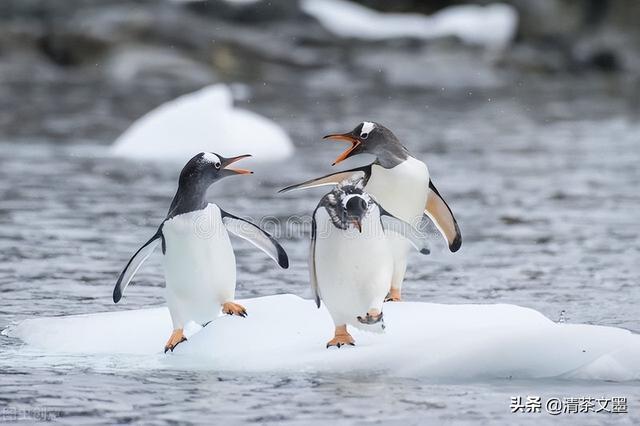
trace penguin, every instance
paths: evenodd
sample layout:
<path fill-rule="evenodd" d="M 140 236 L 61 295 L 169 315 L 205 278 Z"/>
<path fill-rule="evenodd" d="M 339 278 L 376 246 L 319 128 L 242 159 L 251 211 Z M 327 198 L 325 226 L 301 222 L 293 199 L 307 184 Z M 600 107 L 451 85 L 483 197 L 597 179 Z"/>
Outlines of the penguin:
<path fill-rule="evenodd" d="M 389 129 L 376 122 L 364 121 L 349 132 L 338 134 L 328 134 L 324 139 L 348 142 L 352 145 L 334 161 L 333 166 L 348 158 L 361 154 L 371 154 L 376 157 L 374 162 L 368 165 L 330 174 L 298 184 L 289 186 L 278 192 L 282 193 L 295 190 L 336 184 L 352 176 L 362 177 L 367 192 L 371 195 L 392 214 L 414 226 L 421 222 L 423 214 L 430 218 L 446 241 L 451 252 L 455 252 L 460 249 L 462 242 L 461 232 L 452 211 L 433 183 L 426 164 L 414 157 Z M 394 257 L 393 272 L 386 301 L 400 301 L 402 284 L 406 270 L 407 259 L 409 247 L 403 238 L 392 235 L 388 238 Z"/>
<path fill-rule="evenodd" d="M 309 255 L 310 282 L 317 308 L 323 301 L 335 324 L 334 337 L 326 344 L 327 348 L 356 344 L 347 329 L 347 325 L 368 331 L 381 332 L 385 329 L 382 307 L 393 272 L 393 254 L 387 240 L 388 236 L 395 235 L 408 241 L 424 254 L 430 253 L 418 231 L 407 223 L 397 218 L 383 208 L 368 194 L 364 191 L 362 179 L 348 179 L 322 197 L 312 216 L 311 241 Z"/>
<path fill-rule="evenodd" d="M 142 264 L 159 245 L 162 249 L 166 288 L 166 298 L 173 325 L 173 331 L 164 348 L 165 353 L 187 339 L 182 332 L 185 324 L 191 320 L 205 326 L 222 312 L 230 315 L 247 316 L 246 308 L 234 302 L 236 282 L 236 266 L 234 252 L 230 242 L 229 232 L 250 242 L 263 251 L 283 269 L 288 268 L 289 262 L 285 250 L 271 235 L 254 224 L 225 211 L 215 204 L 207 202 L 205 198 L 207 190 L 214 182 L 229 176 L 252 174 L 250 170 L 229 168 L 231 164 L 250 155 L 227 158 L 214 153 L 202 152 L 190 159 L 180 173 L 179 185 L 166 217 L 152 237 L 134 254 L 120 274 L 113 292 L 113 302 L 118 303 L 127 287 Z"/>

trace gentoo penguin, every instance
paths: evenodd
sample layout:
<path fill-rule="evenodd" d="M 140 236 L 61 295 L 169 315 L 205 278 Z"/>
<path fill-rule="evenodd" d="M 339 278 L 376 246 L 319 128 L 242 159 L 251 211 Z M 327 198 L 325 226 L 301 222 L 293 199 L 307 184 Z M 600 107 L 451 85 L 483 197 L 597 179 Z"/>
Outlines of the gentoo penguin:
<path fill-rule="evenodd" d="M 120 275 L 113 292 L 113 301 L 117 303 L 137 271 L 158 245 L 162 247 L 166 286 L 166 298 L 173 324 L 173 332 L 165 346 L 165 353 L 184 341 L 183 327 L 190 320 L 205 325 L 219 315 L 220 311 L 230 315 L 246 316 L 246 309 L 233 301 L 236 287 L 236 270 L 235 257 L 229 238 L 228 231 L 252 243 L 273 259 L 283 268 L 288 268 L 288 256 L 278 242 L 267 233 L 252 223 L 228 213 L 215 204 L 209 203 L 205 200 L 206 191 L 213 183 L 225 177 L 253 173 L 247 170 L 228 168 L 231 164 L 250 155 L 226 158 L 214 153 L 204 152 L 196 155 L 184 166 L 179 178 L 179 185 L 166 218 L 160 225 L 157 231 L 132 257 Z"/>
<path fill-rule="evenodd" d="M 376 159 L 372 164 L 331 174 L 282 189 L 281 192 L 327 185 L 334 185 L 351 176 L 363 177 L 366 191 L 374 197 L 379 204 L 392 214 L 416 227 L 424 213 L 432 220 L 447 242 L 451 253 L 459 250 L 462 242 L 461 233 L 453 213 L 438 191 L 430 178 L 427 166 L 421 161 L 413 157 L 390 130 L 378 123 L 365 121 L 361 123 L 350 132 L 342 134 L 330 134 L 323 138 L 348 142 L 352 145 L 333 162 L 333 166 L 348 158 L 363 153 L 375 155 Z M 394 265 L 387 301 L 399 301 L 401 297 L 401 288 L 405 273 L 408 251 L 407 242 L 402 238 L 392 235 L 388 237 L 394 256 Z"/>
<path fill-rule="evenodd" d="M 354 179 L 340 184 L 321 199 L 312 216 L 312 229 L 309 259 L 310 280 L 317 308 L 323 300 L 334 322 L 335 334 L 326 346 L 354 345 L 354 341 L 347 329 L 348 325 L 369 331 L 380 332 L 384 330 L 382 307 L 393 272 L 393 254 L 386 238 L 392 234 L 408 240 L 424 254 L 430 253 L 416 229 L 386 211 L 364 191 L 362 179 Z"/>

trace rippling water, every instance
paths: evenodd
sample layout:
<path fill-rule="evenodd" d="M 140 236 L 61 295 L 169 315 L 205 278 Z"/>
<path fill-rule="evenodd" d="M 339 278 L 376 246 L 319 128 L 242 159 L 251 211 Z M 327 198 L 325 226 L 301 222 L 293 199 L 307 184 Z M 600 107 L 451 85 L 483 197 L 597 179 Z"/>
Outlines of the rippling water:
<path fill-rule="evenodd" d="M 277 188 L 326 172 L 342 147 L 319 141 L 323 133 L 348 130 L 365 118 L 387 123 L 414 153 L 428 163 L 434 181 L 457 215 L 464 236 L 463 250 L 452 256 L 434 232 L 430 258 L 412 257 L 404 289 L 406 299 L 448 303 L 511 303 L 531 307 L 556 320 L 563 309 L 569 321 L 623 327 L 640 333 L 638 278 L 640 179 L 637 115 L 620 92 L 600 82 L 577 94 L 562 82 L 538 84 L 532 87 L 518 83 L 508 90 L 486 93 L 406 90 L 381 96 L 354 88 L 328 93 L 313 85 L 298 87 L 300 96 L 279 103 L 273 89 L 256 87 L 250 107 L 276 119 L 290 131 L 299 147 L 294 158 L 279 163 L 255 165 L 256 175 L 225 180 L 211 189 L 210 198 L 234 214 L 257 218 L 308 214 L 315 206 L 322 190 L 276 196 Z M 631 414 L 618 420 L 638 419 L 640 396 L 637 383 L 496 380 L 491 382 L 434 382 L 427 379 L 399 380 L 381 374 L 291 375 L 238 375 L 208 371 L 176 371 L 118 367 L 107 360 L 99 363 L 82 357 L 48 359 L 15 350 L 21 342 L 0 335 L 1 421 L 22 415 L 36 421 L 39 414 L 64 423 L 189 422 L 323 423 L 328 419 L 340 423 L 383 421 L 408 424 L 462 420 L 539 421 L 553 419 L 545 414 L 532 418 L 508 414 L 510 395 L 576 396 L 628 396 Z M 153 256 L 140 272 L 122 304 L 112 305 L 111 293 L 116 276 L 133 251 L 153 233 L 165 214 L 175 189 L 180 166 L 172 164 L 139 164 L 109 157 L 104 145 L 38 143 L 4 141 L 0 146 L 0 328 L 26 318 L 134 309 L 163 303 L 160 256 Z M 245 242 L 235 241 L 238 260 L 238 298 L 289 292 L 309 298 L 306 267 L 307 237 L 304 231 L 283 236 L 293 267 L 283 273 Z M 601 414 L 579 417 L 586 424 L 607 420 Z M 367 159 L 357 158 L 344 166 L 364 163 Z"/>

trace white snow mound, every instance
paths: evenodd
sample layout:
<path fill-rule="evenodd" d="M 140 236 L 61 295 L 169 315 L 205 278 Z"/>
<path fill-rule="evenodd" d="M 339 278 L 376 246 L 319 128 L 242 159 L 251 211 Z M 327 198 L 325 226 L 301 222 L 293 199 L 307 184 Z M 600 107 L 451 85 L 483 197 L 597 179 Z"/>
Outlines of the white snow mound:
<path fill-rule="evenodd" d="M 518 16 L 516 11 L 512 6 L 504 4 L 490 4 L 485 6 L 471 5 L 450 6 L 439 11 L 430 16 L 412 13 L 382 13 L 346 0 L 302 0 L 301 6 L 303 11 L 317 19 L 327 30 L 340 37 L 368 40 L 378 40 L 398 38 L 434 39 L 450 36 L 456 36 L 465 43 L 495 48 L 505 47 L 513 38 L 517 28 Z"/>
<path fill-rule="evenodd" d="M 285 158 L 293 153 L 293 145 L 289 137 L 281 127 L 272 121 L 253 112 L 234 107 L 230 89 L 224 85 L 211 85 L 163 104 L 137 120 L 116 140 L 111 149 L 114 155 L 136 159 L 163 160 L 185 162 L 194 155 L 203 151 L 211 151 L 226 156 L 230 156 L 251 153 L 256 161 L 266 161 Z"/>
<path fill-rule="evenodd" d="M 168 368 L 202 368 L 230 371 L 257 372 L 278 372 L 386 371 L 391 375 L 463 379 L 492 378 L 542 378 L 559 377 L 624 381 L 640 379 L 640 336 L 623 329 L 577 324 L 557 324 L 531 309 L 510 305 L 447 305 L 413 302 L 389 303 L 384 306 L 386 334 L 374 334 L 351 330 L 357 346 L 326 349 L 325 344 L 333 335 L 333 325 L 325 308 L 317 309 L 312 301 L 289 295 L 278 295 L 239 301 L 248 309 L 248 318 L 221 316 L 203 329 L 194 324 L 187 333 L 189 340 L 178 346 L 173 354 L 162 355 L 162 348 L 171 331 L 170 317 L 167 308 L 160 308 L 27 320 L 9 329 L 8 334 L 25 342 L 25 347 L 51 355 L 70 354 L 135 355 L 139 367 L 141 354 L 149 359 L 141 365 L 158 365 Z"/>

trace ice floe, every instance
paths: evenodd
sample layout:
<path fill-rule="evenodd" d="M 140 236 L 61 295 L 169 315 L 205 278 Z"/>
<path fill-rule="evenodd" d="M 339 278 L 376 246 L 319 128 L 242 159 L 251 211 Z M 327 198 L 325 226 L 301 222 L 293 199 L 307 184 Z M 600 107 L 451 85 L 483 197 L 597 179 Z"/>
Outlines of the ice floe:
<path fill-rule="evenodd" d="M 385 371 L 391 375 L 457 379 L 500 378 L 540 378 L 561 377 L 575 379 L 640 380 L 640 336 L 622 329 L 589 325 L 555 323 L 534 310 L 512 305 L 449 305 L 415 302 L 390 303 L 384 306 L 386 334 L 378 335 L 352 330 L 357 346 L 327 350 L 324 343 L 332 337 L 333 325 L 324 307 L 318 310 L 312 301 L 288 294 L 242 300 L 250 315 L 246 318 L 222 316 L 203 329 L 194 324 L 187 331 L 189 340 L 177 347 L 173 354 L 162 355 L 162 348 L 171 331 L 170 317 L 166 307 L 53 318 L 28 319 L 11 328 L 5 333 L 26 343 L 22 350 L 36 351 L 54 357 L 59 354 L 126 356 L 147 357 L 149 361 L 141 364 L 166 368 L 203 368 L 224 371 L 260 372 L 279 372 Z"/>
<path fill-rule="evenodd" d="M 509 43 L 514 38 L 518 20 L 517 12 L 512 6 L 498 3 L 484 6 L 472 5 L 461 5 L 447 7 L 429 16 L 415 13 L 382 13 L 346 0 L 302 0 L 301 5 L 303 11 L 317 19 L 327 30 L 340 37 L 368 40 L 377 40 L 399 38 L 431 39 L 454 36 L 466 43 L 500 48 Z"/>
<path fill-rule="evenodd" d="M 249 153 L 254 156 L 255 161 L 266 161 L 285 158 L 293 152 L 293 145 L 288 135 L 278 124 L 254 112 L 234 107 L 232 93 L 226 85 L 210 85 L 193 93 L 187 94 L 161 105 L 136 121 L 116 140 L 111 149 L 114 155 L 136 159 L 167 160 L 183 163 L 197 153 L 203 151 L 212 151 L 227 156 Z"/>

